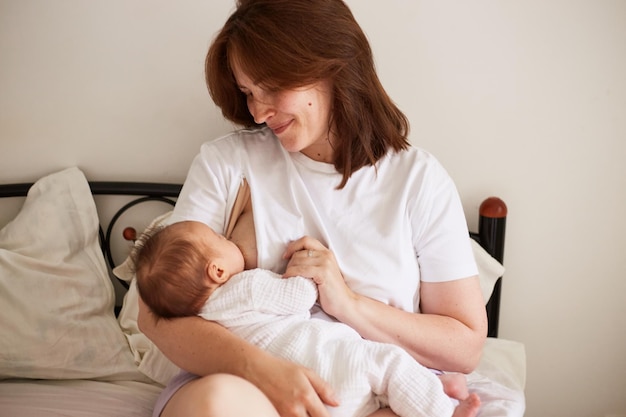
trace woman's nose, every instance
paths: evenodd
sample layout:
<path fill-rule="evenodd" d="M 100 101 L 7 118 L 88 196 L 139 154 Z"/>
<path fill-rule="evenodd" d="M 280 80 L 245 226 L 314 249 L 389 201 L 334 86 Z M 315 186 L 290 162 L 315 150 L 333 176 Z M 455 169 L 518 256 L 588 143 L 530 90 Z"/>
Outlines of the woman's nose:
<path fill-rule="evenodd" d="M 262 101 L 256 99 L 249 102 L 248 106 L 249 110 L 255 121 L 255 123 L 260 124 L 264 123 L 276 113 L 273 106 L 270 102 Z"/>

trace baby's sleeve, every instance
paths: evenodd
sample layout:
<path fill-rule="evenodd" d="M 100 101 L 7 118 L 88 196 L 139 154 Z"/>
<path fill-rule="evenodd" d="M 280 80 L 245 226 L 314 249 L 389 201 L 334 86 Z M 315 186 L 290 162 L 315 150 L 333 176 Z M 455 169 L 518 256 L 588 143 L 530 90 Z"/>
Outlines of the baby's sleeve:
<path fill-rule="evenodd" d="M 318 295 L 316 284 L 310 279 L 299 276 L 288 278 L 283 278 L 279 275 L 267 270 L 256 270 L 253 281 L 254 281 L 251 297 L 254 301 L 255 310 L 267 314 L 279 315 L 308 314 L 310 310 L 316 301 Z"/>

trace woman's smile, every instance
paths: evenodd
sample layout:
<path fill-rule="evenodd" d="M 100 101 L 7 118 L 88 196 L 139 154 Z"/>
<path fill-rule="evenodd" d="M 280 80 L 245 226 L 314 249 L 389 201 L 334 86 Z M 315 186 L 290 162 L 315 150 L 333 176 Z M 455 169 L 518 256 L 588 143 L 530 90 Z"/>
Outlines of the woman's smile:
<path fill-rule="evenodd" d="M 278 136 L 282 133 L 283 133 L 290 127 L 293 122 L 293 119 L 281 124 L 277 124 L 269 125 L 268 123 L 268 126 L 273 132 L 276 136 Z"/>

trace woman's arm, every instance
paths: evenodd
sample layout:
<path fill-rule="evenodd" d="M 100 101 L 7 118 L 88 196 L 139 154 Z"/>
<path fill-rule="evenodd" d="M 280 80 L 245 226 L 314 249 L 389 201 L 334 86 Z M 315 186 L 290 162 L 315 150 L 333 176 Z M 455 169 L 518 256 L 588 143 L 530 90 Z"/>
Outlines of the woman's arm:
<path fill-rule="evenodd" d="M 476 367 L 480 358 L 487 331 L 487 320 L 478 278 L 474 277 L 439 283 L 421 283 L 421 313 L 407 312 L 362 295 L 356 294 L 347 287 L 332 252 L 315 239 L 306 236 L 289 244 L 284 256 L 290 259 L 285 276 L 300 275 L 313 278 L 318 286 L 320 303 L 325 312 L 353 328 L 367 339 L 399 345 L 425 366 L 442 370 L 469 373 Z"/>
<path fill-rule="evenodd" d="M 138 325 L 142 332 L 157 345 L 162 352 L 179 367 L 198 375 L 206 375 L 216 373 L 226 373 L 239 376 L 249 381 L 260 389 L 271 401 L 281 416 L 302 416 L 329 417 L 324 404 L 337 405 L 330 387 L 314 373 L 303 367 L 273 356 L 237 337 L 221 326 L 198 317 L 188 317 L 170 320 L 156 320 L 143 301 L 139 299 Z"/>
<path fill-rule="evenodd" d="M 441 370 L 468 373 L 474 370 L 480 359 L 487 331 L 487 319 L 477 277 L 439 283 L 421 283 L 421 314 L 403 311 L 367 297 L 357 295 L 337 313 L 337 319 L 355 328 L 364 338 L 397 344 L 405 349 L 423 365 Z"/>

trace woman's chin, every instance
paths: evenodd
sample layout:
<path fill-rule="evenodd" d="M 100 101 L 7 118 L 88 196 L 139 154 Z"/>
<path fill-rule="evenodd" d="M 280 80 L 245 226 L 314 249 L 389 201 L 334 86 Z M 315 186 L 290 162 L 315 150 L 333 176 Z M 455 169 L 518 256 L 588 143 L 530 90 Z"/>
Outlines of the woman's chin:
<path fill-rule="evenodd" d="M 283 138 L 279 137 L 279 141 L 280 141 L 282 147 L 288 152 L 292 153 L 299 152 L 303 149 L 301 145 L 296 141 L 288 140 L 287 138 Z"/>

